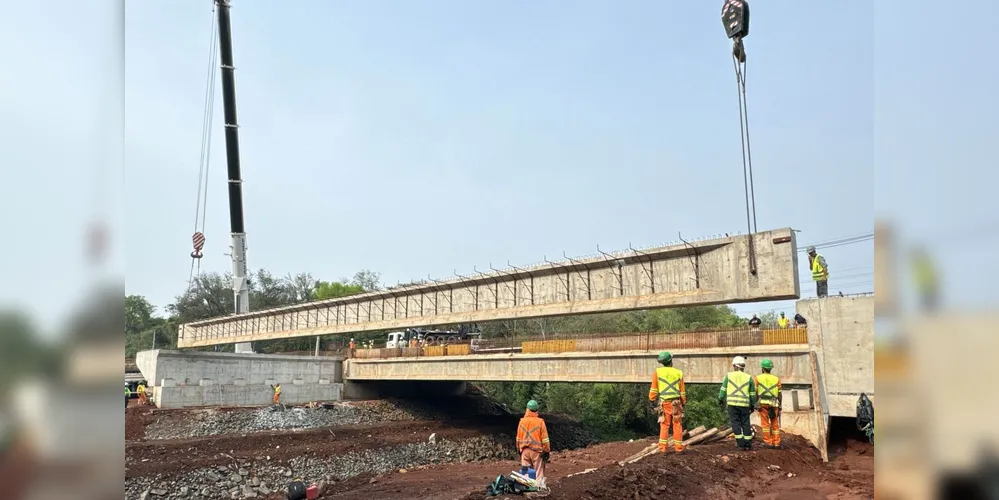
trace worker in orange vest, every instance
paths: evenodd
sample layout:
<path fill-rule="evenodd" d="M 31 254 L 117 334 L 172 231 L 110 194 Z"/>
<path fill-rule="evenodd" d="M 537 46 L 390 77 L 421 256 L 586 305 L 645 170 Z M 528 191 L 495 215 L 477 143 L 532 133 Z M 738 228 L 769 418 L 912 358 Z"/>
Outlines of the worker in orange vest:
<path fill-rule="evenodd" d="M 349 342 L 349 357 L 351 358 L 355 357 L 356 345 L 355 341 L 352 337 Z"/>
<path fill-rule="evenodd" d="M 770 373 L 774 366 L 770 359 L 764 359 L 761 363 L 761 368 L 763 372 L 755 377 L 755 382 L 758 398 L 759 413 L 765 448 L 780 448 L 781 437 L 780 430 L 780 415 L 782 403 L 782 386 L 780 378 Z"/>
<path fill-rule="evenodd" d="M 683 409 L 686 403 L 685 388 L 682 371 L 672 367 L 672 355 L 667 351 L 663 351 L 658 355 L 657 360 L 662 366 L 656 369 L 653 375 L 648 397 L 659 417 L 660 433 L 658 444 L 659 453 L 666 453 L 671 445 L 676 452 L 683 452 L 683 427 L 682 423 Z"/>
<path fill-rule="evenodd" d="M 521 473 L 526 474 L 529 467 L 533 467 L 536 472 L 536 480 L 539 486 L 544 487 L 544 467 L 550 456 L 550 443 L 545 421 L 538 416 L 539 405 L 536 400 L 531 400 L 527 403 L 527 407 L 524 417 L 520 420 L 517 433 L 517 448 L 521 455 Z"/>

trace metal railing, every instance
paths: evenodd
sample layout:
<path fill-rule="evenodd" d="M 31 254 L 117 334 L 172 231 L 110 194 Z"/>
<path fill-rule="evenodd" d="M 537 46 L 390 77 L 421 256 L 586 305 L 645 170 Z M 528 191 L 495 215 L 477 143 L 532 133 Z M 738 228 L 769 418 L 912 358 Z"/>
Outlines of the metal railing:
<path fill-rule="evenodd" d="M 507 353 L 535 354 L 577 352 L 654 351 L 673 349 L 690 349 L 766 345 L 804 345 L 808 343 L 806 328 L 762 328 L 739 327 L 722 329 L 678 332 L 658 332 L 615 334 L 563 334 L 547 335 L 543 337 L 503 337 L 482 339 L 477 341 L 440 345 L 393 348 L 356 348 L 351 357 L 359 359 L 382 359 Z"/>

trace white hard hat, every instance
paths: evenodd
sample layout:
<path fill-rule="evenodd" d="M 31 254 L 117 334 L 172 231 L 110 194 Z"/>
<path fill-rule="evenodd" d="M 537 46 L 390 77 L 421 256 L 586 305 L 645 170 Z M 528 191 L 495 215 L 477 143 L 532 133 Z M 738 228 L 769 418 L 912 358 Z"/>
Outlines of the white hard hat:
<path fill-rule="evenodd" d="M 740 356 L 735 356 L 733 359 L 732 364 L 735 366 L 745 366 L 746 364 L 746 360 L 744 357 Z"/>

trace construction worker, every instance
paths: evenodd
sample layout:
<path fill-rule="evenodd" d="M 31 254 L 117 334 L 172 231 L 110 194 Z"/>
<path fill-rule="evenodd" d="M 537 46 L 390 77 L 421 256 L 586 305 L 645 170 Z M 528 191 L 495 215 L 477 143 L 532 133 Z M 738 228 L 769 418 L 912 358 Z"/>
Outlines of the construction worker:
<path fill-rule="evenodd" d="M 271 385 L 271 386 L 273 390 L 273 396 L 272 401 L 274 405 L 278 405 L 281 393 L 281 387 L 280 383 L 279 383 L 275 385 Z"/>
<path fill-rule="evenodd" d="M 756 403 L 756 393 L 753 378 L 744 371 L 746 362 L 745 358 L 741 356 L 735 356 L 732 363 L 733 369 L 724 378 L 718 397 L 719 405 L 726 408 L 731 426 L 738 448 L 751 451 L 753 432 L 750 422 L 750 414 Z"/>
<path fill-rule="evenodd" d="M 771 360 L 765 358 L 760 365 L 763 372 L 755 377 L 755 383 L 758 393 L 759 413 L 763 436 L 764 448 L 779 448 L 781 439 L 779 418 L 782 407 L 782 387 L 779 377 L 772 374 L 773 364 Z"/>
<path fill-rule="evenodd" d="M 129 407 L 128 406 L 128 402 L 131 396 L 131 391 L 129 387 L 129 385 L 126 381 L 125 386 L 125 408 Z"/>
<path fill-rule="evenodd" d="M 794 324 L 796 328 L 807 328 L 807 320 L 800 313 L 796 313 L 794 319 Z"/>
<path fill-rule="evenodd" d="M 789 318 L 786 317 L 784 312 L 781 312 L 779 318 L 777 319 L 778 327 L 782 329 L 788 328 L 788 327 L 790 323 Z"/>
<path fill-rule="evenodd" d="M 937 308 L 939 300 L 939 281 L 936 269 L 928 253 L 925 248 L 919 247 L 912 252 L 912 266 L 913 276 L 919 297 L 921 309 L 925 312 L 934 312 Z"/>
<path fill-rule="evenodd" d="M 752 331 L 758 331 L 762 323 L 762 320 L 755 314 L 754 313 L 751 319 L 750 319 L 748 323 Z"/>
<path fill-rule="evenodd" d="M 828 280 L 829 274 L 827 264 L 825 259 L 821 254 L 817 254 L 814 246 L 809 246 L 807 250 L 812 277 L 816 284 L 816 293 L 818 297 L 828 297 Z"/>
<path fill-rule="evenodd" d="M 530 400 L 527 404 L 525 413 L 519 423 L 517 434 L 517 448 L 521 455 L 521 473 L 526 474 L 529 467 L 533 467 L 536 472 L 536 481 L 540 486 L 544 487 L 544 467 L 550 456 L 550 443 L 545 421 L 538 416 L 539 404 L 534 400 Z"/>
<path fill-rule="evenodd" d="M 355 357 L 356 349 L 356 344 L 354 338 L 351 338 L 349 342 L 349 355 L 350 359 Z"/>
<path fill-rule="evenodd" d="M 141 406 L 147 404 L 147 399 L 145 381 L 140 381 L 137 387 L 136 391 L 138 395 L 138 400 L 137 404 Z"/>
<path fill-rule="evenodd" d="M 672 367 L 672 356 L 670 352 L 664 351 L 658 355 L 657 360 L 662 366 L 656 369 L 653 375 L 648 396 L 659 416 L 660 431 L 658 449 L 660 453 L 666 453 L 671 446 L 677 452 L 683 452 L 683 428 L 682 424 L 683 408 L 686 403 L 685 389 L 682 371 Z"/>

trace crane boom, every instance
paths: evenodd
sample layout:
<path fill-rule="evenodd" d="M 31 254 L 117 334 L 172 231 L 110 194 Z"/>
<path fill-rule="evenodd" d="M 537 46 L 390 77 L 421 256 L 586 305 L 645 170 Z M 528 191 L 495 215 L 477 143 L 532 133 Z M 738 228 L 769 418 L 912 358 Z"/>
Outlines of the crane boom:
<path fill-rule="evenodd" d="M 249 303 L 246 255 L 246 237 L 243 211 L 237 117 L 235 99 L 235 90 L 230 11 L 230 0 L 214 0 L 217 8 L 219 47 L 221 66 L 227 172 L 231 236 L 232 288 L 234 293 L 235 313 L 249 313 Z M 252 342 L 235 343 L 235 353 L 253 353 Z"/>

